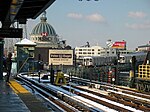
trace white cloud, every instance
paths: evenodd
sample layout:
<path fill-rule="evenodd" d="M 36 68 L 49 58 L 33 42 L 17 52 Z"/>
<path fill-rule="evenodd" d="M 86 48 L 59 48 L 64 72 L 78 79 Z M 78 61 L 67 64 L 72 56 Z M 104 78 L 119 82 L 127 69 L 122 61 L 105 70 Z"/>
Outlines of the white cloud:
<path fill-rule="evenodd" d="M 94 22 L 102 22 L 100 23 L 105 22 L 105 18 L 101 15 L 97 13 L 94 13 L 90 15 L 83 15 L 79 13 L 69 13 L 66 15 L 70 18 L 79 19 L 84 19 Z"/>
<path fill-rule="evenodd" d="M 93 14 L 86 16 L 86 19 L 94 22 L 105 22 L 105 18 L 101 15 L 97 13 L 96 13 L 94 14 Z"/>
<path fill-rule="evenodd" d="M 147 16 L 147 14 L 143 12 L 140 12 L 136 11 L 138 12 L 130 12 L 128 13 L 128 17 L 135 18 L 143 18 Z"/>
<path fill-rule="evenodd" d="M 147 22 L 138 24 L 137 23 L 131 24 L 127 23 L 126 26 L 127 27 L 131 29 L 139 30 L 142 29 L 140 30 L 145 29 L 150 29 L 150 22 Z"/>
<path fill-rule="evenodd" d="M 79 19 L 83 18 L 82 14 L 76 13 L 69 13 L 67 16 L 71 18 L 78 19 Z"/>

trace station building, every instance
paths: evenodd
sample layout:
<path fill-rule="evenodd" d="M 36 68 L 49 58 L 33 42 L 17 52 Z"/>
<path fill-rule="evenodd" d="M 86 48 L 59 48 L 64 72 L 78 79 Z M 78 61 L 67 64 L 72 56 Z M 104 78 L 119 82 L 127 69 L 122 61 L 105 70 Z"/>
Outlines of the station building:
<path fill-rule="evenodd" d="M 71 47 L 66 46 L 66 40 L 61 40 L 57 34 L 54 28 L 48 23 L 47 22 L 46 12 L 44 12 L 41 17 L 40 20 L 41 20 L 33 29 L 30 35 L 30 39 L 31 41 L 36 43 L 35 52 L 35 58 L 36 60 L 40 60 L 49 65 L 52 63 L 54 64 L 55 63 L 54 60 L 60 60 L 61 57 L 62 58 L 68 58 L 65 56 L 70 56 L 72 60 L 68 59 L 69 61 L 73 61 L 73 49 L 72 51 Z M 59 61 L 61 62 L 56 64 L 60 64 L 69 63 L 67 62 Z M 54 59 L 53 62 L 52 61 L 52 57 L 58 59 Z M 71 64 L 72 64 L 72 62 L 68 62 Z M 68 51 L 68 52 L 65 51 L 69 50 Z M 53 51 L 53 55 L 52 53 Z M 62 60 L 64 59 L 61 59 Z"/>
<path fill-rule="evenodd" d="M 30 39 L 31 41 L 36 43 L 35 52 L 35 58 L 36 60 L 40 60 L 44 62 L 44 63 L 48 63 L 50 65 L 49 61 L 50 62 L 51 62 L 50 59 L 51 58 L 50 55 L 52 51 L 54 52 L 55 50 L 55 56 L 56 56 L 55 58 L 60 55 L 57 53 L 57 51 L 62 54 L 60 54 L 62 56 L 64 51 L 65 52 L 65 54 L 68 49 L 68 47 L 66 45 L 66 41 L 64 40 L 60 40 L 59 37 L 56 32 L 54 28 L 48 23 L 47 22 L 46 12 L 44 12 L 41 17 L 40 20 L 41 20 L 40 23 L 37 24 L 33 29 L 30 35 Z M 72 56 L 74 54 L 72 53 L 71 53 Z M 70 47 L 69 50 L 71 49 Z M 69 53 L 71 52 L 70 50 Z M 73 50 L 71 51 L 73 52 Z M 63 63 L 62 61 L 61 63 Z"/>

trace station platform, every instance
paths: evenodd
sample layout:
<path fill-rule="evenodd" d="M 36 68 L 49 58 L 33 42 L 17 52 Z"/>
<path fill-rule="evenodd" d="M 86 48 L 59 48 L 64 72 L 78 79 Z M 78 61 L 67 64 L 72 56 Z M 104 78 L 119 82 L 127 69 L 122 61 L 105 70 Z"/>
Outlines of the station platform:
<path fill-rule="evenodd" d="M 32 94 L 21 85 L 13 79 L 11 77 L 10 82 L 11 83 L 6 83 L 5 80 L 0 80 L 0 112 L 53 112 L 47 108 L 43 103 L 43 102 L 35 97 L 36 96 Z"/>

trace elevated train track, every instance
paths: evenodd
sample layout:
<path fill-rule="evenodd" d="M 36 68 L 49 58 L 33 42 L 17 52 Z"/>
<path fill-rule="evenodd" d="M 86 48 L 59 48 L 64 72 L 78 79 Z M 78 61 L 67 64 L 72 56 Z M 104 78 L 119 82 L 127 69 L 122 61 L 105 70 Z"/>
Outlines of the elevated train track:
<path fill-rule="evenodd" d="M 72 85 L 72 87 L 85 91 L 88 91 L 86 92 L 90 93 L 106 98 L 110 100 L 118 102 L 128 106 L 131 106 L 137 109 L 139 109 L 145 111 L 145 110 L 150 111 L 150 98 L 148 94 L 137 92 L 138 91 L 133 89 L 117 86 L 116 86 L 109 84 L 104 83 L 103 85 L 101 84 L 98 89 L 106 90 L 108 92 L 109 96 L 107 95 L 101 94 L 93 91 L 96 91 L 94 90 L 89 90 L 89 88 L 86 88 L 86 89 L 80 86 L 76 86 Z M 95 83 L 94 84 L 93 82 L 91 87 L 97 87 Z M 125 95 L 123 95 L 119 94 L 119 92 L 123 94 Z M 90 83 L 88 82 L 87 82 L 88 84 Z"/>
<path fill-rule="evenodd" d="M 20 81 L 22 81 L 20 82 L 26 85 L 33 90 L 39 92 L 41 96 L 42 96 L 47 99 L 48 99 L 48 103 L 49 101 L 51 106 L 52 104 L 51 108 L 54 110 L 59 112 L 66 111 L 76 112 L 77 110 L 74 108 L 70 106 L 64 102 L 58 99 L 57 97 L 53 96 L 55 92 L 51 90 L 50 90 L 44 86 L 40 84 L 39 84 L 36 82 L 27 78 L 23 77 L 20 75 L 16 78 L 16 79 Z"/>
<path fill-rule="evenodd" d="M 133 97 L 126 96 L 126 97 L 116 94 L 118 93 L 114 94 L 113 94 L 109 91 L 107 91 L 107 93 L 108 95 L 105 94 L 105 95 L 99 92 L 95 92 L 95 89 L 91 89 L 78 86 L 73 86 L 73 87 L 87 92 L 101 97 L 104 98 L 105 98 L 111 101 L 117 102 L 126 106 L 129 106 L 139 110 L 147 111 L 145 110 L 150 111 L 149 104 L 150 102 L 143 100 L 137 100 Z M 117 96 L 119 97 L 115 97 L 115 95 Z M 129 95 L 128 93 L 127 95 Z"/>
<path fill-rule="evenodd" d="M 123 86 L 119 86 L 104 82 L 95 81 L 93 80 L 85 79 L 74 77 L 73 76 L 71 80 L 73 80 L 71 81 L 78 84 L 90 86 L 95 88 L 107 90 L 108 89 L 114 90 L 115 88 L 116 91 L 120 91 L 119 90 L 124 92 L 128 92 L 127 91 L 131 93 L 131 94 L 135 94 L 138 95 L 138 93 L 140 97 L 141 96 L 145 95 L 143 96 L 149 98 L 150 93 L 148 92 L 140 91 L 136 89 L 132 88 L 125 87 Z"/>
<path fill-rule="evenodd" d="M 139 112 L 144 111 L 150 111 L 150 99 L 148 95 L 141 93 L 137 93 L 133 91 L 129 91 L 131 90 L 127 88 L 120 88 L 116 86 L 109 84 L 107 85 L 106 83 L 102 85 L 92 82 L 92 83 L 85 80 L 84 79 L 84 83 L 86 82 L 88 83 L 83 85 L 87 85 L 91 84 L 93 88 L 89 88 L 88 86 L 79 86 L 75 85 L 67 86 L 61 86 L 61 88 L 57 86 L 49 84 L 43 83 L 45 84 L 37 83 L 39 82 L 32 79 L 28 79 L 27 77 L 23 77 L 22 75 L 19 75 L 18 79 L 26 82 L 30 88 L 36 89 L 38 90 L 35 91 L 37 91 L 43 95 L 52 102 L 58 106 L 66 111 L 86 111 L 86 112 L 90 111 L 94 112 L 93 111 L 97 112 L 100 111 L 121 111 L 125 112 L 132 111 L 136 111 L 138 110 Z M 132 97 L 133 95 L 137 97 L 143 97 L 143 99 L 139 99 Z M 119 92 L 120 92 L 125 95 L 120 95 Z M 97 91 L 103 91 L 103 92 L 95 92 Z M 39 91 L 37 88 L 41 89 Z M 105 92 L 105 94 L 103 94 L 101 93 Z M 104 89 L 104 86 L 105 87 L 107 88 Z M 98 89 L 95 88 L 96 86 Z M 109 91 L 104 91 L 106 90 L 108 90 Z M 103 88 L 103 90 L 99 90 L 102 89 Z M 79 78 L 78 81 L 79 83 Z"/>
<path fill-rule="evenodd" d="M 123 105 L 120 106 L 119 104 L 117 105 L 116 106 L 116 102 L 113 102 L 109 100 L 109 102 L 106 98 L 99 96 L 98 96 L 92 93 L 82 91 L 78 89 L 73 88 L 75 89 L 71 90 L 76 94 L 80 96 L 84 97 L 93 101 L 99 103 L 108 107 L 114 109 L 118 111 L 129 112 L 130 110 Z M 68 89 L 68 87 L 67 86 L 63 86 L 64 89 Z M 132 110 L 135 111 L 135 109 Z"/>
<path fill-rule="evenodd" d="M 71 96 L 67 94 L 62 92 L 55 88 L 56 89 L 47 86 L 44 84 L 40 84 L 37 82 L 30 79 L 24 77 L 20 75 L 17 79 L 26 83 L 30 87 L 33 89 L 34 89 L 47 98 L 60 107 L 66 111 L 73 112 L 77 111 L 81 111 L 90 112 L 90 111 L 95 112 L 102 112 L 104 111 L 97 107 L 95 107 L 89 103 L 81 101 L 77 98 L 72 95 Z M 108 109 L 111 110 L 112 112 L 112 109 Z"/>

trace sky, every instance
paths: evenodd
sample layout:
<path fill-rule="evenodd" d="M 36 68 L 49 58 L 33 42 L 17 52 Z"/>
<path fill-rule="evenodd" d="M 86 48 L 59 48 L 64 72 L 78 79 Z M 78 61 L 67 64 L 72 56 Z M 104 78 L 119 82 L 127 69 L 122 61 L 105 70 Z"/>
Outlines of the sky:
<path fill-rule="evenodd" d="M 138 47 L 139 46 L 148 44 L 150 40 L 150 0 L 97 0 L 99 1 L 91 0 L 57 0 L 46 10 L 47 14 L 47 22 L 51 25 L 52 25 L 59 37 L 67 41 L 67 45 L 71 45 L 73 47 L 86 45 L 87 40 L 89 42 L 91 46 L 94 45 L 98 45 L 102 47 L 106 47 L 106 42 L 109 38 L 110 39 L 114 42 L 116 41 L 120 41 L 125 40 L 127 43 L 127 49 L 134 49 Z M 28 34 L 30 34 L 32 30 L 36 25 L 36 24 L 40 22 L 40 16 L 34 20 L 29 19 L 27 23 Z"/>

